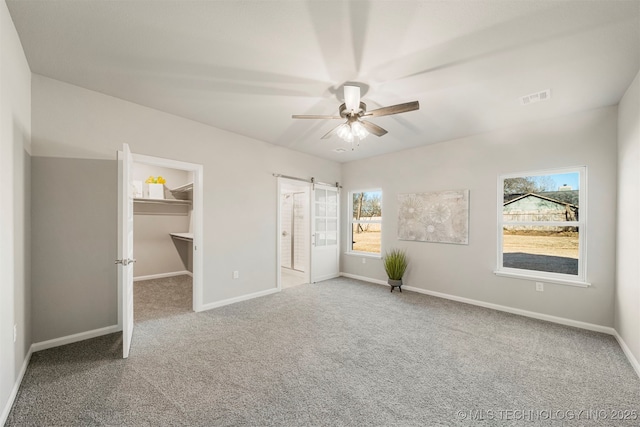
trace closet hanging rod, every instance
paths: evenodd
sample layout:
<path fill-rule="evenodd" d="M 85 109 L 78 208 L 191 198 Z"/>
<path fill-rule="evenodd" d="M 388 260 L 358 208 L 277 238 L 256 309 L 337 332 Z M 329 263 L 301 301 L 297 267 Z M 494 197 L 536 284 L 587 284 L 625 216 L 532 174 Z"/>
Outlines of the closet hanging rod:
<path fill-rule="evenodd" d="M 338 188 L 342 188 L 342 187 L 339 183 L 339 182 L 332 183 L 328 183 L 317 181 L 316 182 L 314 177 L 307 179 L 296 177 L 273 173 L 272 175 L 277 178 L 279 177 L 294 180 L 306 182 L 309 182 L 313 184 L 317 184 L 321 185 L 330 186 Z"/>

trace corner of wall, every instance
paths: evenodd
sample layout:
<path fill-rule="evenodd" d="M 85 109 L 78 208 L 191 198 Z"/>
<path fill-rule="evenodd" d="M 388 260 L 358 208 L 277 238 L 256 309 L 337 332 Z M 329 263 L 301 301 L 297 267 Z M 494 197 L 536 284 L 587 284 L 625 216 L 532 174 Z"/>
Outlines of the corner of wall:
<path fill-rule="evenodd" d="M 617 172 L 617 191 L 616 270 L 614 304 L 614 326 L 618 340 L 633 366 L 640 375 L 640 368 L 638 364 L 640 357 L 640 268 L 637 263 L 637 258 L 640 251 L 640 220 L 637 213 L 640 208 L 640 173 L 638 168 L 640 164 L 640 70 L 618 105 Z"/>

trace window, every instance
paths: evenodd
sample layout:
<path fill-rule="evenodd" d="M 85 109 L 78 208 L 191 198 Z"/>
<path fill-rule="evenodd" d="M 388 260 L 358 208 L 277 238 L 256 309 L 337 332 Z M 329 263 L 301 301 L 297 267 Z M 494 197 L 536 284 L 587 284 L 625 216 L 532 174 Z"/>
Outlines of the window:
<path fill-rule="evenodd" d="M 559 283 L 565 283 L 586 286 L 585 279 L 586 263 L 585 254 L 586 214 L 586 168 L 576 168 L 500 176 L 499 180 L 498 239 L 498 274 L 524 276 Z"/>
<path fill-rule="evenodd" d="M 381 242 L 382 210 L 381 206 L 382 190 L 370 190 L 366 191 L 349 192 L 349 196 L 350 228 L 349 226 L 350 239 L 349 252 L 377 255 L 381 255 Z"/>

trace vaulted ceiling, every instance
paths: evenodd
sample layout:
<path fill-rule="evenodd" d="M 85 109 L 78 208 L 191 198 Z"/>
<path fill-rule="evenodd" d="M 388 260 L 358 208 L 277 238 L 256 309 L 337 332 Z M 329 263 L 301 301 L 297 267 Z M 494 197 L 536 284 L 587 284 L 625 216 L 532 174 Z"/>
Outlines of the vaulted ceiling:
<path fill-rule="evenodd" d="M 6 0 L 33 72 L 267 142 L 342 162 L 438 142 L 617 103 L 640 68 L 640 1 L 322 1 L 250 0 L 216 1 L 47 1 Z M 292 120 L 291 114 L 337 114 L 344 82 L 358 82 L 368 109 L 416 100 L 420 101 L 420 111 L 370 119 L 390 132 L 382 137 L 368 136 L 355 151 L 337 137 L 325 141 L 319 138 L 340 122 L 333 120 Z M 522 106 L 519 97 L 550 88 L 551 100 Z M 345 153 L 333 151 L 343 146 Z"/>

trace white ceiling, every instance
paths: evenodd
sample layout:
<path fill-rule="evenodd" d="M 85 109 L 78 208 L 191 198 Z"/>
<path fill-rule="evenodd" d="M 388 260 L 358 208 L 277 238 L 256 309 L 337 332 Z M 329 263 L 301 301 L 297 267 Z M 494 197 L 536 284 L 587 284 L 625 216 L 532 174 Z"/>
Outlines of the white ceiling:
<path fill-rule="evenodd" d="M 592 108 L 617 104 L 640 67 L 640 1 L 290 1 L 231 0 L 219 1 L 46 1 L 6 0 L 33 72 L 271 143 L 341 162 L 391 152 Z M 369 109 L 416 100 L 420 101 L 421 110 L 398 115 L 370 119 L 390 132 L 382 137 L 368 136 L 356 151 L 337 153 L 331 150 L 348 145 L 337 138 L 320 140 L 338 121 L 292 120 L 291 114 L 336 114 L 344 82 L 363 83 L 363 99 Z M 518 97 L 551 88 L 552 100 L 521 107 Z"/>

